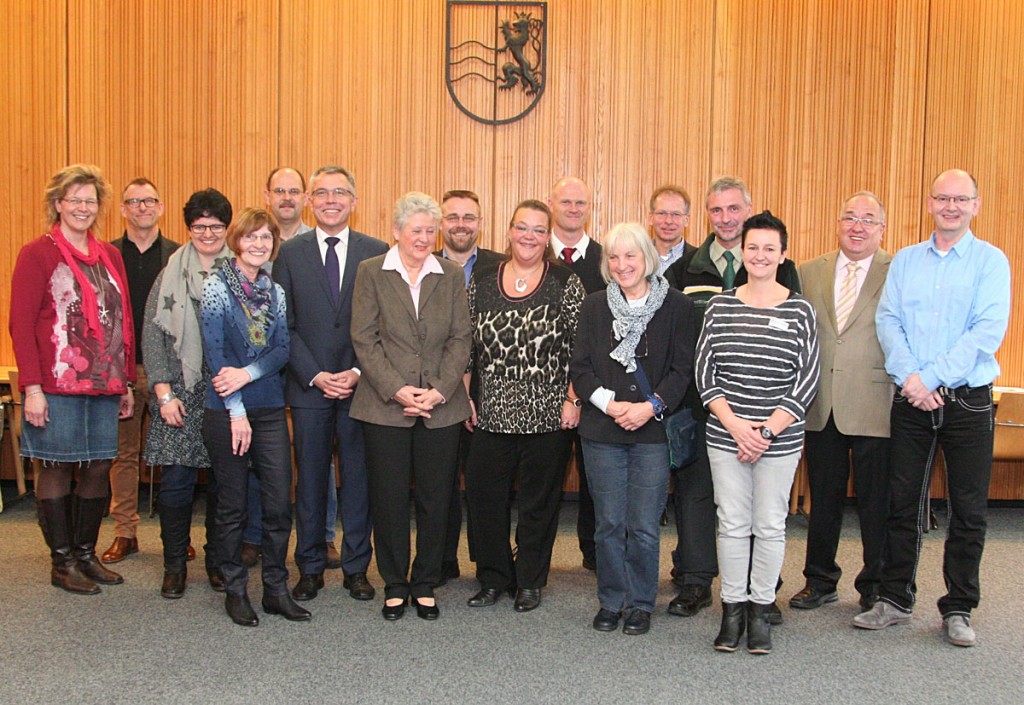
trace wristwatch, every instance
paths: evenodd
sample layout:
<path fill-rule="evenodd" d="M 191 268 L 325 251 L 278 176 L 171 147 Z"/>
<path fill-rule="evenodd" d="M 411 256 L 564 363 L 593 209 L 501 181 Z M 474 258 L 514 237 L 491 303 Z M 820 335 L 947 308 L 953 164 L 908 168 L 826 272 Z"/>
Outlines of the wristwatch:
<path fill-rule="evenodd" d="M 158 406 L 162 407 L 169 403 L 176 398 L 172 391 L 158 398 Z"/>
<path fill-rule="evenodd" d="M 581 399 L 577 397 L 567 397 L 565 400 L 573 405 L 574 407 L 581 408 L 583 404 Z"/>
<path fill-rule="evenodd" d="M 768 427 L 763 425 L 760 428 L 761 437 L 769 441 L 773 441 L 777 438 L 776 434 Z"/>

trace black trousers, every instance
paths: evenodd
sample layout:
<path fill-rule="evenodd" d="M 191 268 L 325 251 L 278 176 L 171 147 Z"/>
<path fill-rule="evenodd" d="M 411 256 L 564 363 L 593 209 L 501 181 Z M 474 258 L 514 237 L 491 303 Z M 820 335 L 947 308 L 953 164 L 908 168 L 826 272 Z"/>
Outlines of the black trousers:
<path fill-rule="evenodd" d="M 473 528 L 478 580 L 483 588 L 503 589 L 515 584 L 522 588 L 540 588 L 546 585 L 557 527 L 559 506 L 564 470 L 571 447 L 572 433 L 565 431 L 530 434 L 492 433 L 477 427 L 467 463 L 467 503 Z M 511 507 L 510 492 L 517 474 L 519 479 L 518 494 L 517 551 L 514 561 L 510 543 Z"/>
<path fill-rule="evenodd" d="M 842 572 L 835 560 L 839 542 L 851 463 L 858 510 L 863 551 L 863 566 L 855 580 L 856 589 L 863 595 L 878 594 L 881 575 L 886 531 L 885 527 L 889 504 L 889 438 L 844 435 L 839 431 L 831 414 L 826 425 L 820 432 L 806 431 L 805 449 L 812 506 L 809 523 L 804 575 L 808 585 L 824 592 L 835 591 Z"/>
<path fill-rule="evenodd" d="M 449 506 L 448 518 L 444 543 L 444 551 L 443 562 L 458 562 L 458 547 L 463 518 L 462 493 L 460 478 L 464 473 L 473 434 L 460 425 L 459 442 L 457 456 L 453 473 L 452 490 Z M 467 541 L 469 545 L 470 559 L 474 560 L 472 527 L 467 520 Z"/>
<path fill-rule="evenodd" d="M 571 433 L 579 480 L 577 526 L 577 534 L 580 550 L 585 559 L 596 562 L 596 546 L 594 538 L 596 526 L 594 502 L 590 493 L 586 472 L 582 443 L 577 431 L 573 430 Z"/>
<path fill-rule="evenodd" d="M 717 517 L 712 478 L 706 443 L 706 421 L 697 420 L 696 441 L 698 451 L 696 461 L 683 468 L 673 469 L 675 481 L 673 503 L 678 540 L 677 547 L 672 553 L 673 567 L 677 576 L 681 576 L 683 584 L 709 587 L 718 573 L 717 547 L 716 540 Z"/>
<path fill-rule="evenodd" d="M 364 423 L 371 510 L 374 520 L 374 533 L 377 567 L 384 581 L 386 598 L 433 597 L 433 587 L 440 579 L 453 472 L 456 466 L 460 424 L 429 430 L 420 418 L 412 427 L 394 427 Z M 410 570 L 410 523 L 409 510 L 411 481 L 415 481 L 416 555 Z"/>
<path fill-rule="evenodd" d="M 279 595 L 287 592 L 288 571 L 285 564 L 292 523 L 290 496 L 291 478 L 291 448 L 284 407 L 272 409 L 249 409 L 246 413 L 253 433 L 249 451 L 242 455 L 233 454 L 230 421 L 227 411 L 204 410 L 203 437 L 216 471 L 217 482 L 216 531 L 217 554 L 228 594 L 240 595 L 246 592 L 248 572 L 241 559 L 242 539 L 247 522 L 248 477 L 251 465 L 261 483 L 262 525 L 262 577 L 265 593 Z"/>

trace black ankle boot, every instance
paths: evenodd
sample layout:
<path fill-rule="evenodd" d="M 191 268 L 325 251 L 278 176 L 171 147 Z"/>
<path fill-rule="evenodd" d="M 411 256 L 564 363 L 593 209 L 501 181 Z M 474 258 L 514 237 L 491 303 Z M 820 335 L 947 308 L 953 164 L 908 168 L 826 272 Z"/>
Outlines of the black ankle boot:
<path fill-rule="evenodd" d="M 747 603 L 730 603 L 722 602 L 723 613 L 720 631 L 714 642 L 714 648 L 719 651 L 732 652 L 736 651 L 746 626 L 746 615 Z"/>
<path fill-rule="evenodd" d="M 159 512 L 164 559 L 164 579 L 161 588 L 161 595 L 168 599 L 180 598 L 185 591 L 187 570 L 186 565 L 192 514 L 192 505 L 170 506 L 160 502 Z"/>
<path fill-rule="evenodd" d="M 771 635 L 771 626 L 768 620 L 767 608 L 770 606 L 749 602 L 747 606 L 747 628 L 748 634 L 747 649 L 750 654 L 769 654 L 772 648 Z"/>
<path fill-rule="evenodd" d="M 92 595 L 100 593 L 100 587 L 93 581 L 81 573 L 71 547 L 71 525 L 68 518 L 71 512 L 71 499 L 69 495 L 54 499 L 37 500 L 36 505 L 38 520 L 45 540 L 51 551 L 52 566 L 51 573 L 51 584 L 72 593 Z"/>
<path fill-rule="evenodd" d="M 74 541 L 73 552 L 81 572 L 96 583 L 110 585 L 123 584 L 123 577 L 119 574 L 109 570 L 102 564 L 95 551 L 101 522 L 109 502 L 106 497 L 84 498 L 74 495 L 72 499 L 72 512 L 74 523 Z"/>

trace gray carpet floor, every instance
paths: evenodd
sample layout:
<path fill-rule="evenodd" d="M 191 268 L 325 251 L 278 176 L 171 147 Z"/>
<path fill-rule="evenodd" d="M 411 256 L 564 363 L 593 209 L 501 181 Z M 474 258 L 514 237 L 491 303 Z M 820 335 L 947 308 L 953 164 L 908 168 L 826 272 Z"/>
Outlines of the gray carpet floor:
<path fill-rule="evenodd" d="M 47 552 L 30 501 L 20 501 L 0 513 L 0 703 L 538 703 L 929 703 L 1021 703 L 1024 686 L 1024 606 L 1019 598 L 1024 509 L 993 509 L 982 571 L 983 603 L 973 616 L 980 642 L 971 650 L 946 645 L 934 601 L 943 593 L 941 573 L 942 528 L 926 536 L 919 574 L 919 603 L 912 623 L 875 633 L 852 629 L 849 622 L 858 610 L 851 577 L 858 567 L 859 546 L 856 515 L 847 510 L 839 561 L 848 571 L 840 586 L 840 601 L 811 612 L 790 611 L 786 600 L 801 587 L 807 519 L 791 517 L 781 595 L 785 624 L 773 630 L 774 652 L 766 657 L 719 653 L 710 648 L 722 613 L 718 604 L 688 620 L 667 615 L 665 608 L 675 592 L 667 576 L 676 533 L 670 524 L 662 533 L 662 579 L 651 633 L 636 637 L 594 631 L 589 624 L 597 608 L 594 574 L 582 570 L 575 538 L 575 504 L 564 504 L 549 584 L 540 609 L 518 615 L 507 598 L 491 608 L 470 608 L 464 603 L 478 588 L 462 541 L 462 578 L 437 591 L 442 618 L 430 624 L 409 611 L 403 620 L 389 624 L 380 617 L 381 599 L 357 603 L 342 588 L 340 571 L 328 571 L 326 589 L 307 606 L 315 613 L 311 623 L 297 624 L 263 614 L 258 629 L 236 627 L 223 612 L 223 597 L 209 590 L 199 555 L 184 599 L 169 602 L 157 594 L 162 573 L 158 520 L 144 517 L 139 533 L 142 552 L 115 566 L 127 581 L 94 597 L 73 596 L 50 586 Z M 193 524 L 194 542 L 202 546 L 202 502 Z M 259 579 L 250 580 L 250 595 L 259 612 Z M 113 538 L 109 521 L 100 535 L 103 549 Z M 371 567 L 370 579 L 381 590 L 380 578 Z"/>

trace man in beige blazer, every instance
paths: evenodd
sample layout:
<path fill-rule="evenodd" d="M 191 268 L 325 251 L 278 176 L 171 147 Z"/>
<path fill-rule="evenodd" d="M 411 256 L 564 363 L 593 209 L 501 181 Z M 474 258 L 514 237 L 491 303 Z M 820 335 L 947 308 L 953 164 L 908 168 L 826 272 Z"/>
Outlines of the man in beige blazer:
<path fill-rule="evenodd" d="M 804 571 L 806 586 L 789 601 L 792 608 L 813 609 L 838 599 L 836 588 L 842 571 L 835 561 L 851 463 L 860 521 L 864 564 L 855 581 L 863 609 L 870 609 L 878 597 L 888 500 L 889 412 L 893 391 L 875 328 L 875 314 L 892 256 L 879 248 L 886 225 L 884 207 L 877 196 L 869 192 L 857 192 L 843 202 L 837 225 L 838 249 L 798 267 L 806 298 L 814 305 L 818 320 L 821 368 L 819 391 L 807 414 L 805 451 L 812 503 Z"/>

